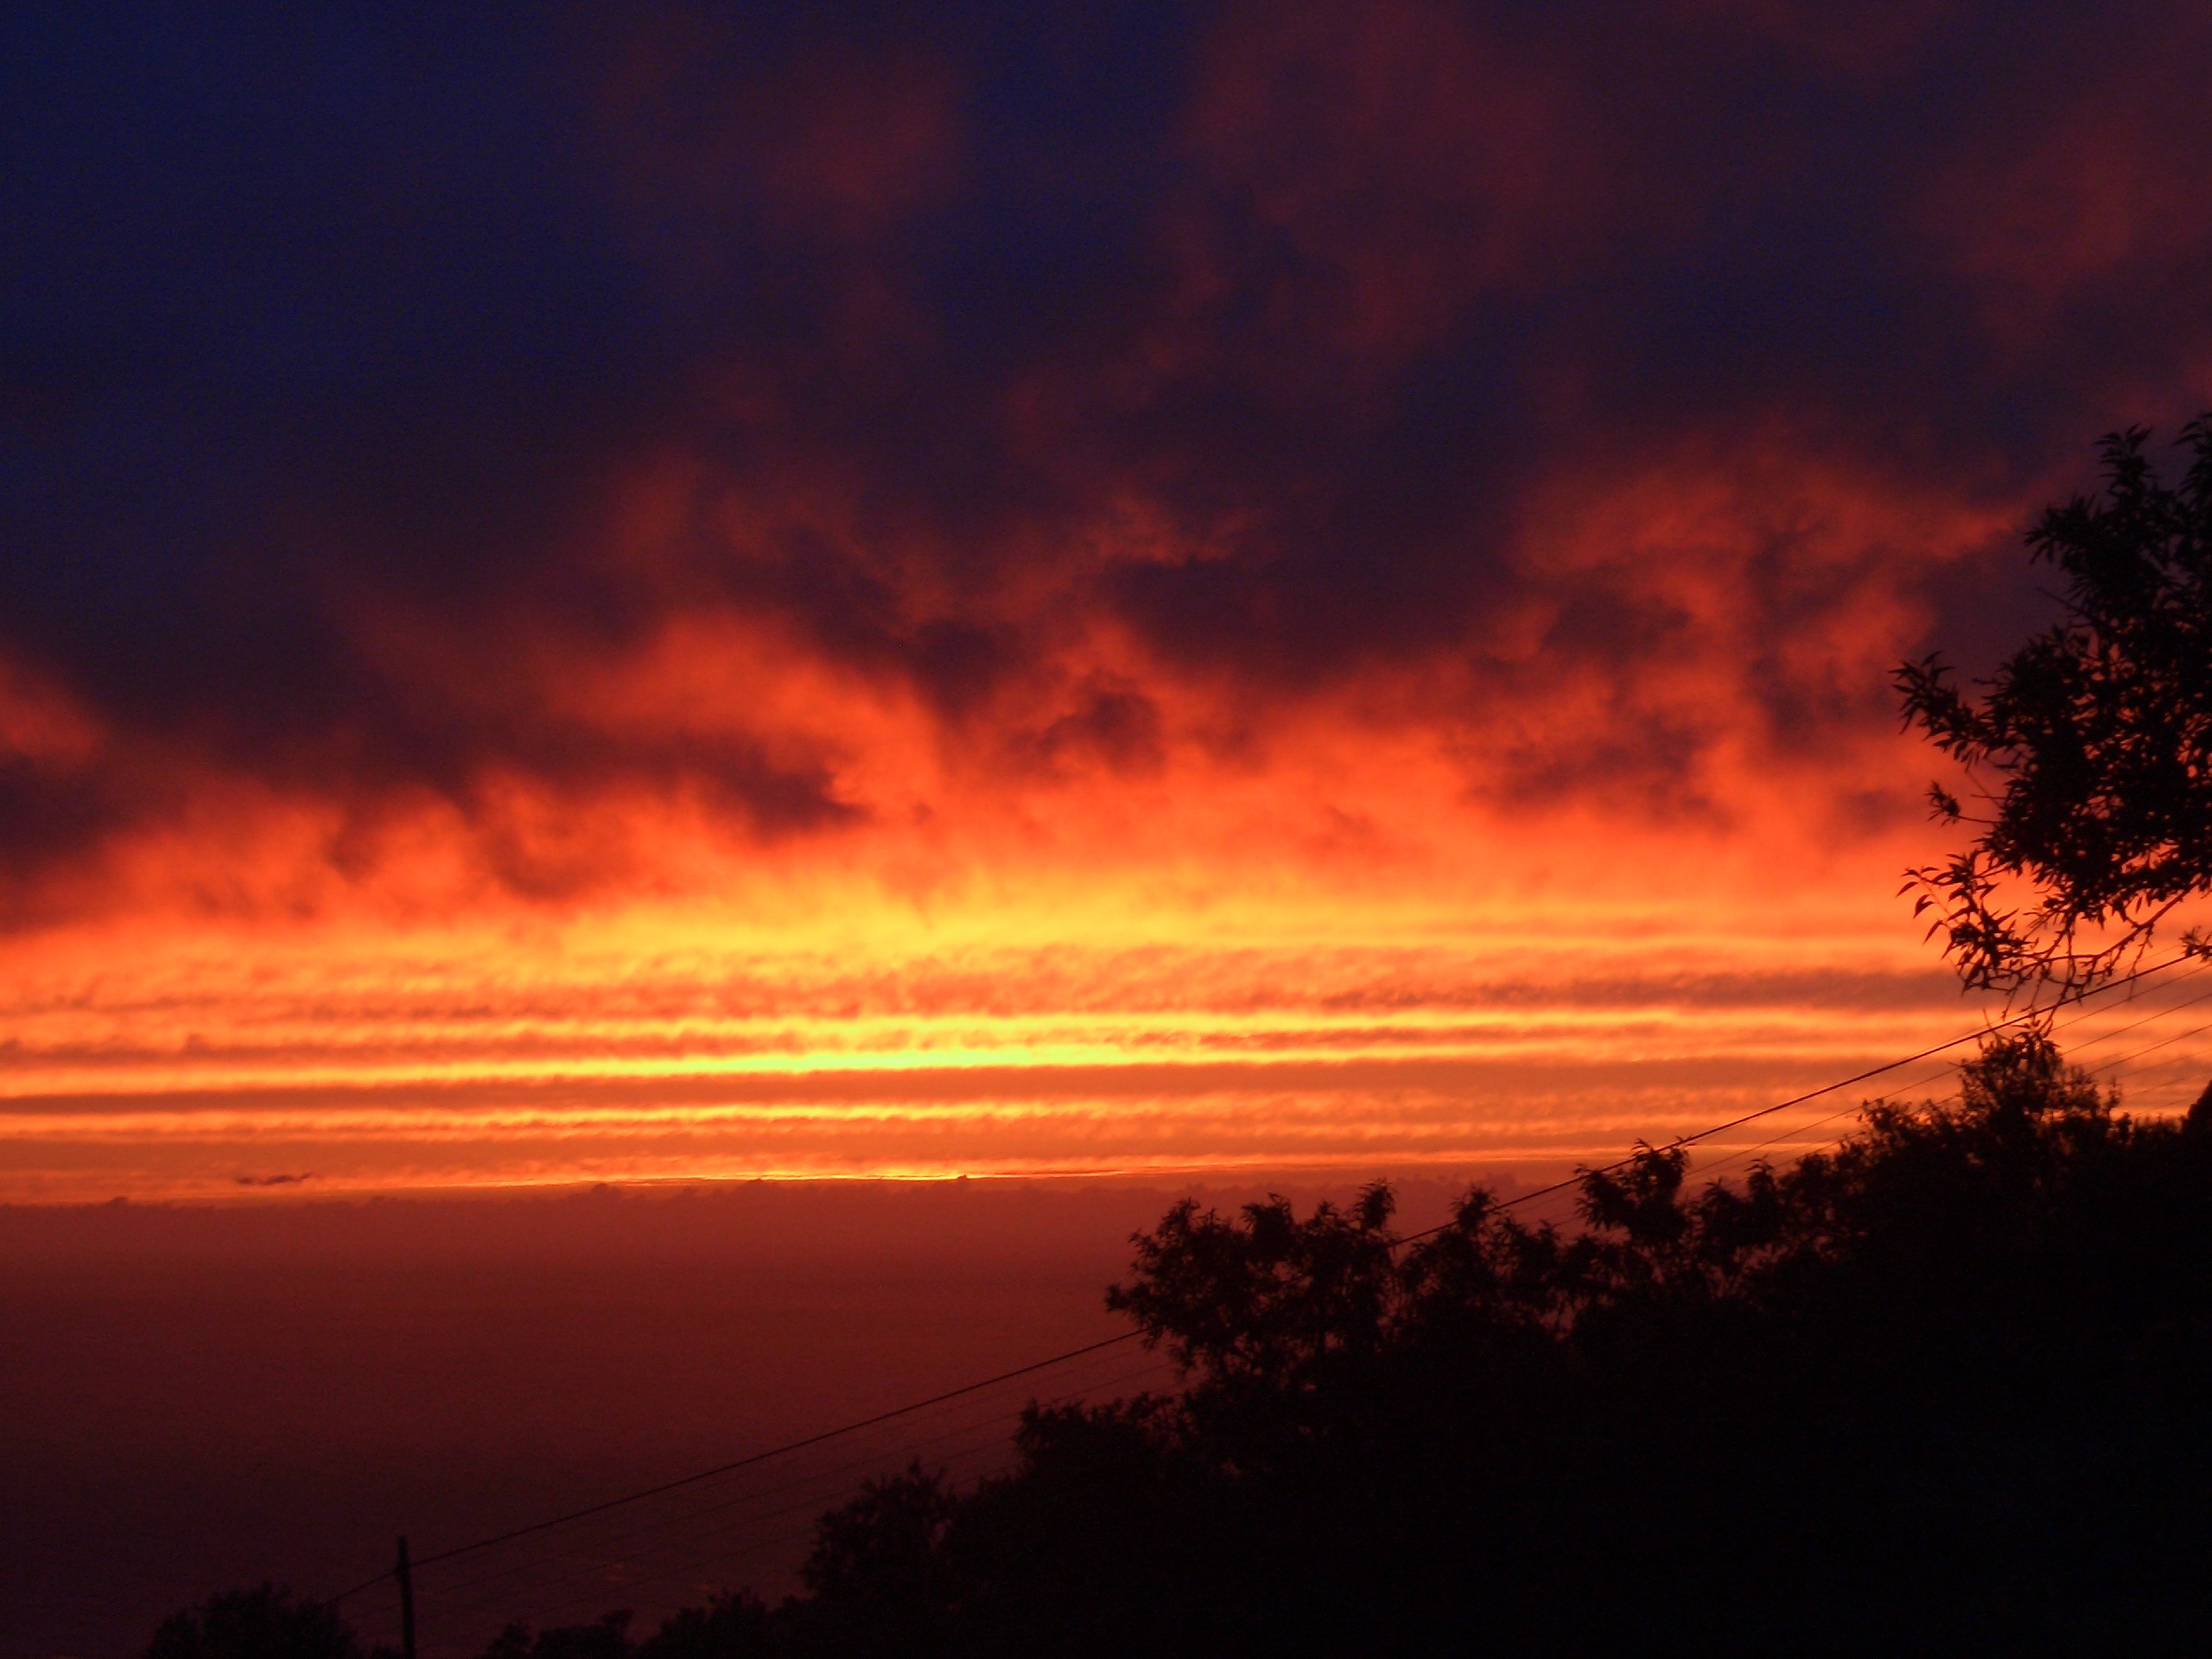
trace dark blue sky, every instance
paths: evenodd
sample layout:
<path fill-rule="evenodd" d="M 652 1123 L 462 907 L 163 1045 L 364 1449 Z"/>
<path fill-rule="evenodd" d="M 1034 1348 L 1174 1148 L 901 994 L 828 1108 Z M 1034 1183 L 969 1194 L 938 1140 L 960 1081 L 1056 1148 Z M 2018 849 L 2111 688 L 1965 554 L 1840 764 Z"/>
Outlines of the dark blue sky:
<path fill-rule="evenodd" d="M 2093 438 L 2137 419 L 2171 427 L 2212 399 L 2212 22 L 2198 6 L 1684 2 L 1675 5 L 530 8 L 18 6 L 0 28 L 5 306 L 0 316 L 0 649 L 22 697 L 68 708 L 98 741 L 0 751 L 0 836 L 20 877 L 181 813 L 210 779 L 239 779 L 372 817 L 398 794 L 475 809 L 490 770 L 586 798 L 606 783 L 705 789 L 749 833 L 830 830 L 868 809 L 840 787 L 836 744 L 774 725 L 609 734 L 549 692 L 547 663 L 616 664 L 687 615 L 738 614 L 780 628 L 836 670 L 921 698 L 951 745 L 1005 746 L 1040 702 L 1098 766 L 1142 760 L 1170 684 L 1230 685 L 1256 732 L 1273 709 L 1388 664 L 1474 662 L 1473 701 L 1434 714 L 1483 747 L 1487 708 L 1541 698 L 1547 677 L 1617 676 L 1606 716 L 1492 785 L 1572 791 L 1637 778 L 1651 798 L 1732 721 L 1796 747 L 1889 715 L 1878 683 L 1841 702 L 1777 667 L 1765 710 L 1641 715 L 1636 664 L 1739 648 L 1534 531 L 1567 495 L 1677 464 L 1852 478 L 1857 491 L 2024 518 L 2044 495 L 2086 484 Z M 1817 635 L 1842 594 L 1877 580 L 1928 619 L 1900 647 L 1988 655 L 2034 615 L 2033 583 L 2008 535 L 1961 546 L 1876 538 L 1850 582 L 1776 544 L 1737 585 L 1776 638 Z M 1103 628 L 1141 653 L 1108 683 L 1075 663 Z M 626 532 L 644 478 L 669 491 L 647 555 Z M 1535 604 L 1543 634 L 1501 654 L 1495 632 Z M 467 644 L 425 673 L 410 637 Z"/>

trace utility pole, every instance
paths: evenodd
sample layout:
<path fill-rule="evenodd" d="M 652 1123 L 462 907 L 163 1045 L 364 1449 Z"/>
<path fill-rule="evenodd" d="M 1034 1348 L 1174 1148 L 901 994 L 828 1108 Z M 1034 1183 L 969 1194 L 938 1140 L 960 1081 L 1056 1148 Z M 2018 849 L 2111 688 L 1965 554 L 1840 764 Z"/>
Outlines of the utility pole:
<path fill-rule="evenodd" d="M 416 1659 L 415 1621 L 410 1567 L 406 1538 L 403 1534 L 398 1537 L 395 1573 L 400 1598 L 402 1659 Z"/>

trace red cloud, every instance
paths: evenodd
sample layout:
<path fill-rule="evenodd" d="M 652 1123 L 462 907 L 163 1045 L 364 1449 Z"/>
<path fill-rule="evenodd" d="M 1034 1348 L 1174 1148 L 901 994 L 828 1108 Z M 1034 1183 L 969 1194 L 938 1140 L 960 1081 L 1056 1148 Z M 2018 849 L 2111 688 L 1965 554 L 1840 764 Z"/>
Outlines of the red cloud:
<path fill-rule="evenodd" d="M 1534 52 L 1493 39 L 1461 9 L 1414 0 L 1377 4 L 1305 3 L 1235 8 L 1207 41 L 1185 133 L 1204 186 L 1173 219 L 1173 249 L 1182 270 L 1179 308 L 1209 330 L 1221 329 L 1230 308 L 1254 311 L 1259 334 L 1299 355 L 1328 347 L 1318 372 L 1390 370 L 1459 324 L 1475 300 L 1501 291 L 1526 292 L 1602 227 L 1616 204 L 1596 147 L 1599 124 L 1580 88 Z"/>
<path fill-rule="evenodd" d="M 733 215 L 763 215 L 785 233 L 864 244 L 942 203 L 958 183 L 963 143 L 957 109 L 959 85 L 948 63 L 926 48 L 887 46 L 871 55 L 823 48 L 763 60 L 712 11 L 682 7 L 619 24 L 594 102 L 598 118 L 626 187 L 640 203 L 669 219 L 687 220 L 701 241 Z"/>
<path fill-rule="evenodd" d="M 1944 250 L 1951 269 L 1978 291 L 1990 322 L 2012 353 L 2028 359 L 2071 354 L 2115 330 L 2177 327 L 2201 350 L 2209 332 L 2200 308 L 2169 303 L 2200 285 L 2202 263 L 2212 245 L 2212 177 L 2203 161 L 2212 150 L 2212 112 L 2202 93 L 2212 76 L 2212 21 L 2199 6 L 2183 4 L 2113 16 L 2096 28 L 2082 54 L 2043 63 L 1932 176 L 1918 207 L 1923 226 Z"/>

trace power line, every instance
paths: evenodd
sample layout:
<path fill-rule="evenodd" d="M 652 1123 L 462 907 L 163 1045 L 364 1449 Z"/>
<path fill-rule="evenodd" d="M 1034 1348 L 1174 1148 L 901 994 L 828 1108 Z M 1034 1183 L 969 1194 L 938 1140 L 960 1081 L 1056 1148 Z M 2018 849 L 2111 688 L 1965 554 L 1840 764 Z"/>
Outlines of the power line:
<path fill-rule="evenodd" d="M 624 1541 L 624 1535 L 601 1541 L 591 1558 L 536 1564 L 541 1576 L 606 1575 L 600 1589 L 573 1594 L 537 1610 L 545 1620 L 555 1620 L 713 1566 L 754 1560 L 806 1535 L 815 1524 L 812 1517 L 791 1525 L 788 1517 L 833 1505 L 863 1487 L 864 1479 L 831 1480 L 826 1487 L 789 1502 L 713 1522 L 693 1537 L 667 1539 L 639 1553 L 643 1559 L 608 1559 L 607 1547 Z M 983 1471 L 973 1459 L 1001 1446 L 1006 1423 L 1027 1407 L 971 1420 L 904 1449 L 909 1452 L 961 1441 L 931 1456 L 960 1480 Z M 1061 1405 L 1167 1369 L 1165 1359 L 1152 1356 L 1135 1366 L 1109 1369 L 1039 1403 Z M 482 1618 L 502 1591 L 454 1605 L 449 1591 L 440 1593 L 441 1618 Z M 751 1494 L 735 1502 L 753 1503 L 810 1483 L 803 1481 Z M 875 1459 L 863 1457 L 827 1474 L 842 1474 Z M 766 1533 L 761 1529 L 779 1521 L 787 1523 Z"/>
<path fill-rule="evenodd" d="M 656 1566 L 652 1570 L 609 1584 L 607 1590 L 618 1593 L 655 1584 L 663 1584 L 733 1557 L 732 1544 L 724 1541 L 686 1558 Z M 830 1495 L 787 1503 L 709 1527 L 706 1537 L 726 1535 L 734 1529 L 749 1529 L 800 1512 Z M 2100 1071 L 2113 1071 L 2131 1065 L 2145 1056 L 2174 1042 L 2212 1029 L 2212 1022 L 2205 1022 L 2177 1034 L 2158 1039 L 2106 1062 Z M 1143 1374 L 1154 1367 L 1141 1364 L 1130 1370 L 1113 1373 L 1060 1395 L 1054 1402 L 1077 1398 L 1100 1387 L 1116 1385 Z M 1001 1413 L 958 1427 L 920 1445 L 939 1445 L 986 1430 L 1019 1413 Z M 2097 1040 L 2103 1041 L 2194 1007 L 2212 995 L 2185 1000 L 2113 1032 L 2102 1033 Z M 769 1536 L 754 1535 L 737 1548 L 760 1550 L 791 1541 L 806 1535 L 806 1523 L 795 1528 L 785 1528 Z M 589 1594 L 570 1599 L 549 1612 L 553 1616 L 563 1616 L 592 1605 L 595 1599 Z M 1817 1128 L 1851 1114 L 1856 1108 L 1845 1108 L 1828 1113 L 1807 1128 Z M 1724 1162 L 1758 1151 L 1782 1137 L 1776 1136 L 1755 1147 L 1731 1152 Z M 963 1449 L 966 1453 L 983 1450 L 988 1442 L 978 1439 Z M 1939 1071 L 1892 1094 L 1904 1092 L 1942 1074 Z M 1812 1149 L 1820 1150 L 1837 1143 L 1840 1137 L 1827 1137 Z M 2084 1009 L 2064 1023 L 2069 1028 L 2088 1016 Z M 683 1548 L 679 1541 L 672 1539 L 652 1553 Z M 1512 1201 L 1516 1205 L 1539 1196 L 1531 1192 Z M 711 1510 L 681 1518 L 697 1519 Z M 1912 1063 L 1910 1059 L 1895 1064 L 1897 1067 Z M 768 1494 L 753 1494 L 754 1502 Z M 857 1462 L 843 1465 L 848 1469 L 858 1466 Z M 1409 1238 L 1394 1241 L 1394 1244 L 1409 1242 Z M 957 1458 L 962 1451 L 949 1455 Z"/>
<path fill-rule="evenodd" d="M 2208 1031 L 2212 1031 L 2212 1022 L 2205 1022 L 2179 1032 L 2170 1038 L 2161 1038 L 2158 1042 L 2145 1042 L 2142 1047 L 2120 1056 L 2115 1059 L 2111 1059 L 2094 1069 L 2094 1073 L 2113 1073 L 2113 1082 L 2119 1082 L 2119 1067 L 2130 1066 L 2148 1053 L 2156 1053 L 2161 1048 L 2189 1038 L 2198 1038 Z M 2183 1008 L 2189 1008 L 2212 997 L 2212 993 L 2206 993 L 2197 998 L 2190 998 L 2187 1002 L 2180 1002 L 2169 1008 L 2159 1008 L 2159 1012 L 2149 1016 L 2150 1020 L 2139 1020 L 2132 1024 L 2126 1024 L 2117 1031 L 2107 1031 L 2097 1039 L 2097 1042 L 2102 1042 L 2126 1031 L 2136 1031 L 2149 1023 L 2151 1020 L 2163 1020 Z M 1706 1166 L 1706 1173 L 1719 1167 L 1719 1164 L 1723 1164 L 1748 1153 L 1760 1153 L 1782 1137 L 1780 1134 L 1774 1137 L 1750 1148 L 1728 1154 L 1726 1158 Z M 1833 1123 L 1840 1117 L 1847 1117 L 1854 1109 L 1843 1109 L 1823 1117 L 1816 1117 L 1812 1123 L 1802 1123 L 1800 1128 L 1821 1128 L 1823 1123 Z M 1829 1135 L 1828 1138 L 1812 1145 L 1812 1153 L 1824 1153 L 1827 1148 L 1842 1144 L 1842 1135 Z M 1953 1090 L 1953 1095 L 1944 1095 L 1944 1099 L 1950 1099 L 1959 1090 Z M 2158 1062 L 2163 1066 L 2172 1062 Z M 2156 1071 L 2160 1066 L 2152 1066 L 2152 1071 Z"/>
<path fill-rule="evenodd" d="M 613 1588 L 620 1592 L 681 1577 L 729 1558 L 734 1552 L 726 1544 L 625 1580 Z M 766 1511 L 722 1522 L 702 1535 L 710 1536 L 791 1516 L 856 1489 L 864 1483 L 849 1483 L 834 1491 L 785 1503 Z M 1003 1413 L 964 1425 L 923 1445 L 942 1444 L 944 1440 L 983 1435 L 944 1455 L 949 1459 L 989 1450 L 1006 1421 L 1020 1413 Z M 1167 1367 L 1165 1361 L 1155 1358 L 1062 1395 L 1043 1403 L 1061 1404 L 1078 1399 L 1101 1387 L 1115 1386 Z M 814 1523 L 810 1520 L 794 1528 L 788 1526 L 772 1535 L 747 1541 L 758 1550 L 803 1538 Z M 553 1616 L 563 1616 L 588 1608 L 595 1598 L 588 1595 L 573 1598 L 546 1611 Z M 664 1550 L 682 1548 L 678 1541 L 658 1547 Z"/>
<path fill-rule="evenodd" d="M 798 1474 L 778 1484 L 719 1499 L 701 1507 L 661 1516 L 598 1538 L 590 1548 L 601 1554 L 660 1531 L 706 1521 L 710 1530 L 753 1524 L 760 1516 L 729 1516 L 728 1511 L 804 1488 L 830 1483 L 831 1489 L 800 1501 L 800 1507 L 823 1500 L 854 1484 L 836 1478 L 866 1466 L 880 1467 L 883 1452 L 870 1452 L 829 1469 Z M 995 1408 L 983 1416 L 962 1421 L 923 1440 L 906 1442 L 899 1450 L 906 1454 L 986 1428 L 996 1428 L 1020 1414 L 1027 1406 Z M 538 1564 L 526 1560 L 493 1569 L 457 1583 L 437 1587 L 433 1592 L 442 1605 L 452 1606 L 455 1599 L 505 1579 L 531 1573 Z M 1041 1403 L 1063 1403 L 1149 1370 L 1160 1362 L 1149 1360 L 1134 1370 L 1105 1372 L 1081 1379 Z M 664 1550 L 681 1542 L 664 1540 L 643 1547 L 648 1552 Z"/>
<path fill-rule="evenodd" d="M 1686 1147 L 1720 1134 L 1907 1066 L 2001 1031 L 2047 1017 L 2054 1009 L 2031 1008 L 1986 1027 L 1982 1031 L 1969 1033 L 1778 1103 L 1751 1111 L 1719 1124 L 1679 1137 L 1657 1151 L 1670 1151 Z M 1575 1174 L 1497 1205 L 1497 1210 L 1509 1210 L 1578 1185 L 1589 1175 L 1611 1173 L 1633 1164 L 1638 1154 L 1632 1154 L 1609 1163 L 1578 1171 Z M 2134 971 L 2068 1000 L 2077 1002 L 2139 982 L 2190 958 L 2185 951 L 2162 963 Z M 1395 1247 L 1443 1233 L 1457 1223 L 1447 1222 L 1395 1240 Z"/>
<path fill-rule="evenodd" d="M 2172 1044 L 2212 1031 L 2212 1022 L 2208 1020 L 2110 1059 L 2090 1070 L 2089 1075 L 2110 1074 L 2110 1080 L 2117 1084 L 2120 1069 Z M 2085 1047 L 2101 1043 L 2212 1000 L 2212 992 L 2206 992 L 2156 1010 L 2145 1017 L 2089 1039 Z M 1754 1147 L 1733 1150 L 1698 1173 L 1707 1175 L 1740 1157 L 1755 1154 L 1778 1142 L 1792 1131 L 1786 1130 Z M 1844 1108 L 1797 1128 L 1796 1133 L 1819 1128 L 1854 1112 L 1857 1108 Z M 1831 1135 L 1807 1150 L 1821 1152 L 1840 1143 L 1844 1136 Z M 2082 1010 L 2058 1028 L 2068 1029 L 2088 1017 L 2088 1010 Z M 1954 1098 L 1955 1090 L 1942 1098 Z M 1938 1072 L 1922 1081 L 1932 1081 Z M 1879 1098 L 1895 1098 L 1895 1093 Z M 2174 1062 L 2160 1062 L 2161 1067 Z"/>
<path fill-rule="evenodd" d="M 707 1469 L 423 1557 L 413 1564 L 418 1569 L 513 1541 L 776 1459 L 1137 1339 L 1145 1333 L 1133 1329 L 938 1395 L 791 1441 Z M 1943 1053 L 1977 1039 L 2050 1016 L 2056 1008 L 2031 1008 L 1924 1049 L 1674 1140 L 1663 1150 L 1674 1151 Z M 1611 1173 L 1633 1163 L 1635 1154 L 1515 1197 L 1496 1207 L 1508 1211 L 1578 1185 L 1590 1175 Z M 2078 1003 L 2144 981 L 2191 958 L 2186 951 L 2161 963 L 2140 969 L 2061 1001 Z M 1458 1224 L 1453 1220 L 1392 1240 L 1394 1249 L 1442 1233 Z M 390 1568 L 328 1600 L 333 1606 L 394 1576 Z"/>
<path fill-rule="evenodd" d="M 2152 1043 L 2120 1060 L 2110 1061 L 2094 1069 L 2100 1072 L 2113 1070 L 2120 1065 L 2140 1058 L 2145 1054 L 2212 1030 L 2212 1022 L 2208 1022 L 2167 1037 L 2157 1042 Z"/>
<path fill-rule="evenodd" d="M 2100 1033 L 2069 1052 L 2069 1057 L 2212 1000 L 2212 990 L 2165 1006 L 2126 1025 Z M 1751 1156 L 1779 1143 L 1791 1134 L 1817 1128 L 1859 1109 L 1848 1106 L 1790 1130 L 1785 1129 L 1753 1146 L 1727 1152 L 1697 1173 L 1707 1175 L 1740 1158 Z M 2092 1073 L 2110 1071 L 2167 1044 L 2211 1028 L 2201 1026 L 2162 1042 L 2151 1045 L 2094 1067 Z M 1891 1100 L 1942 1077 L 1947 1066 L 1876 1098 Z M 2078 1005 L 2071 1014 L 2053 1025 L 2054 1033 L 2069 1030 L 2088 1019 L 2092 1010 Z M 2202 963 L 2180 983 L 2186 985 L 2202 975 L 2212 963 Z M 1837 1143 L 1840 1137 L 1829 1137 L 1811 1148 L 1818 1151 Z M 2160 966 L 2171 967 L 2182 958 L 2177 958 Z"/>
<path fill-rule="evenodd" d="M 422 1558 L 416 1566 L 426 1567 L 531 1535 L 777 1458 L 943 1403 L 1127 1341 L 1137 1332 L 1129 1332 L 1102 1340 L 841 1427 L 826 1430 L 703 1471 Z"/>
<path fill-rule="evenodd" d="M 942 1404 L 1134 1339 L 1142 1333 L 1133 1330 L 850 1423 L 794 1440 L 733 1461 L 429 1555 L 412 1563 L 417 1569 L 513 1541 L 779 1458 Z M 387 1569 L 327 1601 L 333 1606 L 394 1576 L 393 1569 Z"/>
<path fill-rule="evenodd" d="M 2081 1056 L 2100 1046 L 2148 1025 L 2167 1019 L 2189 1008 L 2199 1006 L 2212 999 L 2212 991 L 2205 991 L 2196 996 L 2177 1001 L 2123 1026 L 2099 1033 L 2067 1050 L 2069 1059 L 2079 1064 Z M 2078 1023 L 2088 1015 L 2078 1014 L 2071 1023 Z"/>
<path fill-rule="evenodd" d="M 328 1598 L 323 1605 L 334 1608 L 342 1602 L 395 1576 L 395 1568 L 387 1568 L 372 1577 L 334 1597 Z"/>

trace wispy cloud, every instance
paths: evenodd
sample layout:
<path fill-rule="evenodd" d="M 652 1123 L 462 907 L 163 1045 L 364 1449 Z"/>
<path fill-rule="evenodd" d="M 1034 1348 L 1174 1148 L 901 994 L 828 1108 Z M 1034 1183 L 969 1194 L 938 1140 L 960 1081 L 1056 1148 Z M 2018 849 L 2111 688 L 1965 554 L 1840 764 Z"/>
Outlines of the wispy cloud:
<path fill-rule="evenodd" d="M 1507 951 L 1541 994 L 1407 991 L 1361 1065 L 1462 1009 L 1577 1006 L 1573 983 L 1632 983 L 1611 1020 L 1674 981 L 1645 959 L 1593 969 L 1561 940 L 1634 933 L 1656 903 L 1672 938 L 1771 940 L 1764 914 L 1841 912 L 1818 1001 L 1903 969 L 1889 874 L 1919 855 L 1921 757 L 1897 731 L 1885 671 L 1937 641 L 1980 661 L 2041 613 L 2015 533 L 2037 503 L 2081 483 L 2097 431 L 2212 404 L 2212 238 L 2201 232 L 2212 30 L 2186 5 L 1857 8 L 1850 28 L 1796 3 L 1491 10 L 1398 1 L 1119 12 L 974 10 L 924 31 L 901 15 L 579 7 L 556 29 L 340 6 L 295 29 L 207 15 L 162 32 L 60 10 L 10 24 L 12 263 L 0 348 L 0 922 L 10 931 L 7 1076 L 68 1098 L 103 1067 L 133 1088 L 264 1087 L 263 1067 L 632 1069 L 790 1050 L 832 1071 L 912 1014 L 927 1037 L 1013 1065 L 1118 1066 L 1159 1044 L 1280 1043 L 1316 1065 L 1346 1045 L 1325 997 L 1379 998 L 1411 915 Z M 1815 971 L 1754 941 L 1699 963 L 1722 1007 L 1757 1007 L 1759 976 Z M 597 1015 L 717 981 L 778 1014 Z M 193 938 L 221 936 L 220 987 L 169 1003 Z M 458 936 L 507 939 L 453 982 L 421 965 Z M 703 967 L 667 970 L 645 931 L 697 924 Z M 541 990 L 536 954 L 631 939 Z M 350 964 L 310 998 L 296 963 Z M 1382 1083 L 1344 1122 L 1384 1122 Z"/>

